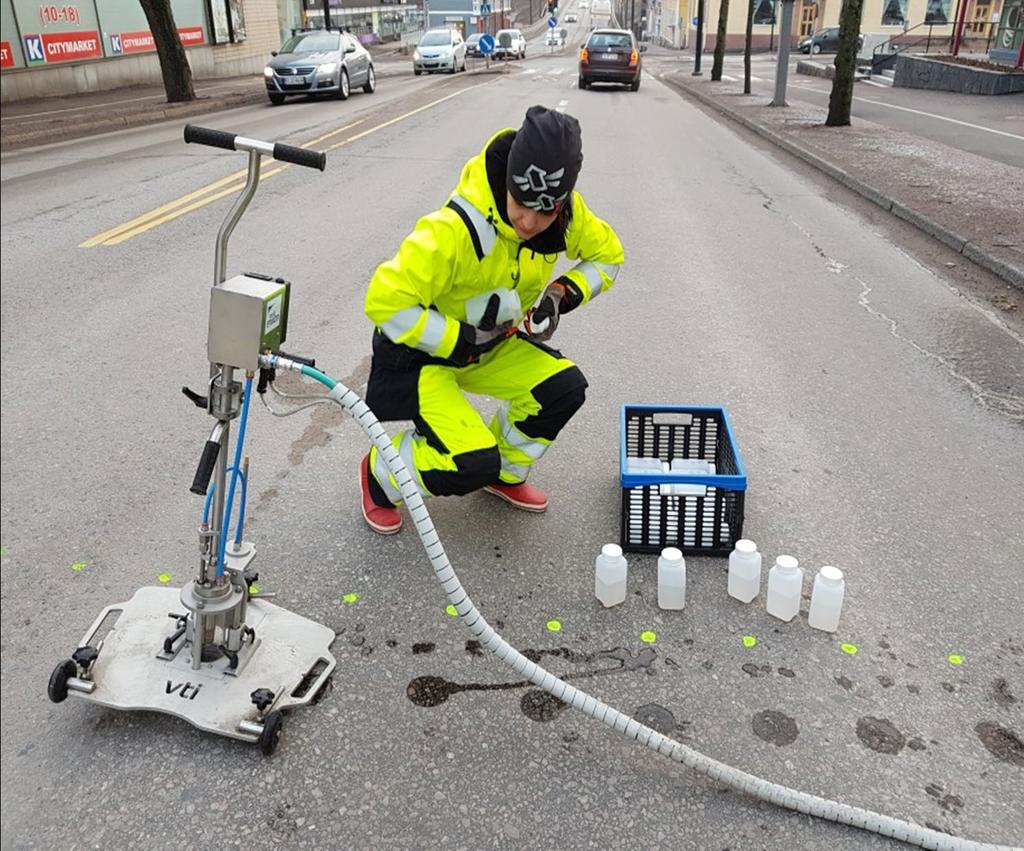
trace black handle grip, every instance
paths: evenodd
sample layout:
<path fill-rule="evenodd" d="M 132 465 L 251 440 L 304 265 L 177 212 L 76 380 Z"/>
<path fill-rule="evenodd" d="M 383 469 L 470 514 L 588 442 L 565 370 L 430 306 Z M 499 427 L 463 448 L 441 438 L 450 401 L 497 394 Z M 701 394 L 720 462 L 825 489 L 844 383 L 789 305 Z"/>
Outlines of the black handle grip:
<path fill-rule="evenodd" d="M 230 150 L 235 150 L 235 141 L 237 134 L 187 124 L 184 129 L 184 142 L 189 143 L 195 143 Z"/>
<path fill-rule="evenodd" d="M 219 441 L 207 440 L 190 491 L 199 495 L 206 495 L 216 463 L 220 448 Z"/>
<path fill-rule="evenodd" d="M 275 160 L 283 161 L 324 171 L 326 164 L 326 154 L 281 143 L 274 143 L 273 156 Z"/>

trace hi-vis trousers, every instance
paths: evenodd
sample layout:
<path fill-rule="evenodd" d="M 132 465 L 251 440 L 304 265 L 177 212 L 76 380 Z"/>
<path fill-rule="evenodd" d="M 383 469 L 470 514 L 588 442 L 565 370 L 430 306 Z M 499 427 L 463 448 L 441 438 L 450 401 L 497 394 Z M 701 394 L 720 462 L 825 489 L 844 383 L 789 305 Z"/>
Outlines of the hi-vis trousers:
<path fill-rule="evenodd" d="M 476 363 L 461 368 L 433 360 L 398 371 L 379 367 L 377 346 L 367 394 L 368 403 L 380 419 L 412 419 L 416 429 L 397 432 L 392 440 L 424 495 L 461 495 L 498 482 L 513 484 L 524 482 L 532 465 L 541 458 L 567 422 L 583 404 L 587 382 L 579 368 L 556 351 L 517 335 L 503 342 Z M 368 466 L 392 503 L 402 501 L 398 487 L 375 447 L 371 450 Z M 463 393 L 492 396 L 503 401 L 490 424 L 486 424 Z M 394 394 L 416 395 L 405 414 Z"/>

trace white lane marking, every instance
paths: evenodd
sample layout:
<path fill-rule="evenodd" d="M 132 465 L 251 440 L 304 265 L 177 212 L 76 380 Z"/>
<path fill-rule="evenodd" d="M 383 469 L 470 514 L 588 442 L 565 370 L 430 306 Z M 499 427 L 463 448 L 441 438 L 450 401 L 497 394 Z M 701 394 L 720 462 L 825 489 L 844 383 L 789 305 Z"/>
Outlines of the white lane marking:
<path fill-rule="evenodd" d="M 881 88 L 891 88 L 888 85 L 873 81 L 869 80 L 861 80 L 862 83 L 876 87 Z"/>
<path fill-rule="evenodd" d="M 523 75 L 529 75 L 537 73 L 536 69 L 530 68 L 531 69 L 526 69 L 519 72 Z"/>
<path fill-rule="evenodd" d="M 751 80 L 757 82 L 764 82 L 763 78 L 753 75 L 751 75 Z"/>
<path fill-rule="evenodd" d="M 556 111 L 564 112 L 568 104 L 568 100 L 561 100 L 557 106 Z"/>
<path fill-rule="evenodd" d="M 945 116 L 934 114 L 873 99 L 854 96 L 853 100 L 886 107 L 956 124 L 1022 141 L 1024 141 L 1024 136 L 1019 135 L 963 121 Z M 792 88 L 800 88 L 812 91 L 821 91 L 813 88 L 791 84 Z"/>
<path fill-rule="evenodd" d="M 733 82 L 737 81 L 737 78 L 730 76 L 731 75 L 722 74 L 721 79 L 726 81 Z"/>
<path fill-rule="evenodd" d="M 565 68 L 564 67 L 560 67 L 550 73 L 554 75 L 555 76 L 559 76 L 564 72 Z"/>

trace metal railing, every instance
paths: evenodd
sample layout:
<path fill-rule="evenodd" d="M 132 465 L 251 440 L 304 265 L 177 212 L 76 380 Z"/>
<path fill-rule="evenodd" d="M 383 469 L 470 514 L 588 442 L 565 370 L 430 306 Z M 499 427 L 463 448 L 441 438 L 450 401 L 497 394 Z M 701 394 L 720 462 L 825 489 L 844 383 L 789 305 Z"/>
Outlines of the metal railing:
<path fill-rule="evenodd" d="M 874 47 L 870 61 L 871 73 L 877 74 L 894 66 L 897 58 L 901 53 L 948 53 L 952 51 L 955 35 L 955 21 L 926 21 L 909 28 Z M 992 44 L 998 26 L 998 22 L 965 22 L 960 47 L 961 52 L 987 52 Z M 951 28 L 952 32 L 934 33 L 936 28 Z"/>

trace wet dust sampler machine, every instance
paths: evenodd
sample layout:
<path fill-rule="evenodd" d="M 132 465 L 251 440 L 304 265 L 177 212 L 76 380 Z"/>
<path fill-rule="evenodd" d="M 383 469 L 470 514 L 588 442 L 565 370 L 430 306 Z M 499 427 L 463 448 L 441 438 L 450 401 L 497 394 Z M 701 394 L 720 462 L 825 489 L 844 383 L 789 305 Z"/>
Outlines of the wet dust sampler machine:
<path fill-rule="evenodd" d="M 283 279 L 249 273 L 226 279 L 228 239 L 258 188 L 262 156 L 323 171 L 326 155 L 297 147 L 260 141 L 217 130 L 185 126 L 184 141 L 249 153 L 247 180 L 218 232 L 209 313 L 208 350 L 210 374 L 206 395 L 182 389 L 197 406 L 204 408 L 217 421 L 205 446 L 191 491 L 206 497 L 199 532 L 199 568 L 197 577 L 182 587 L 143 587 L 129 601 L 104 608 L 68 660 L 62 661 L 50 677 L 48 696 L 59 703 L 70 694 L 115 709 L 156 711 L 175 715 L 206 731 L 258 744 L 265 754 L 273 753 L 281 732 L 283 710 L 309 704 L 324 689 L 336 663 L 329 651 L 335 637 L 333 630 L 269 602 L 259 593 L 252 567 L 256 546 L 242 539 L 248 467 L 242 453 L 254 379 L 259 371 L 258 393 L 265 391 L 269 375 L 259 366 L 259 355 L 279 351 L 287 329 L 290 287 Z M 228 463 L 231 423 L 239 419 L 232 463 Z M 240 499 L 233 537 L 229 532 L 236 491 Z"/>

